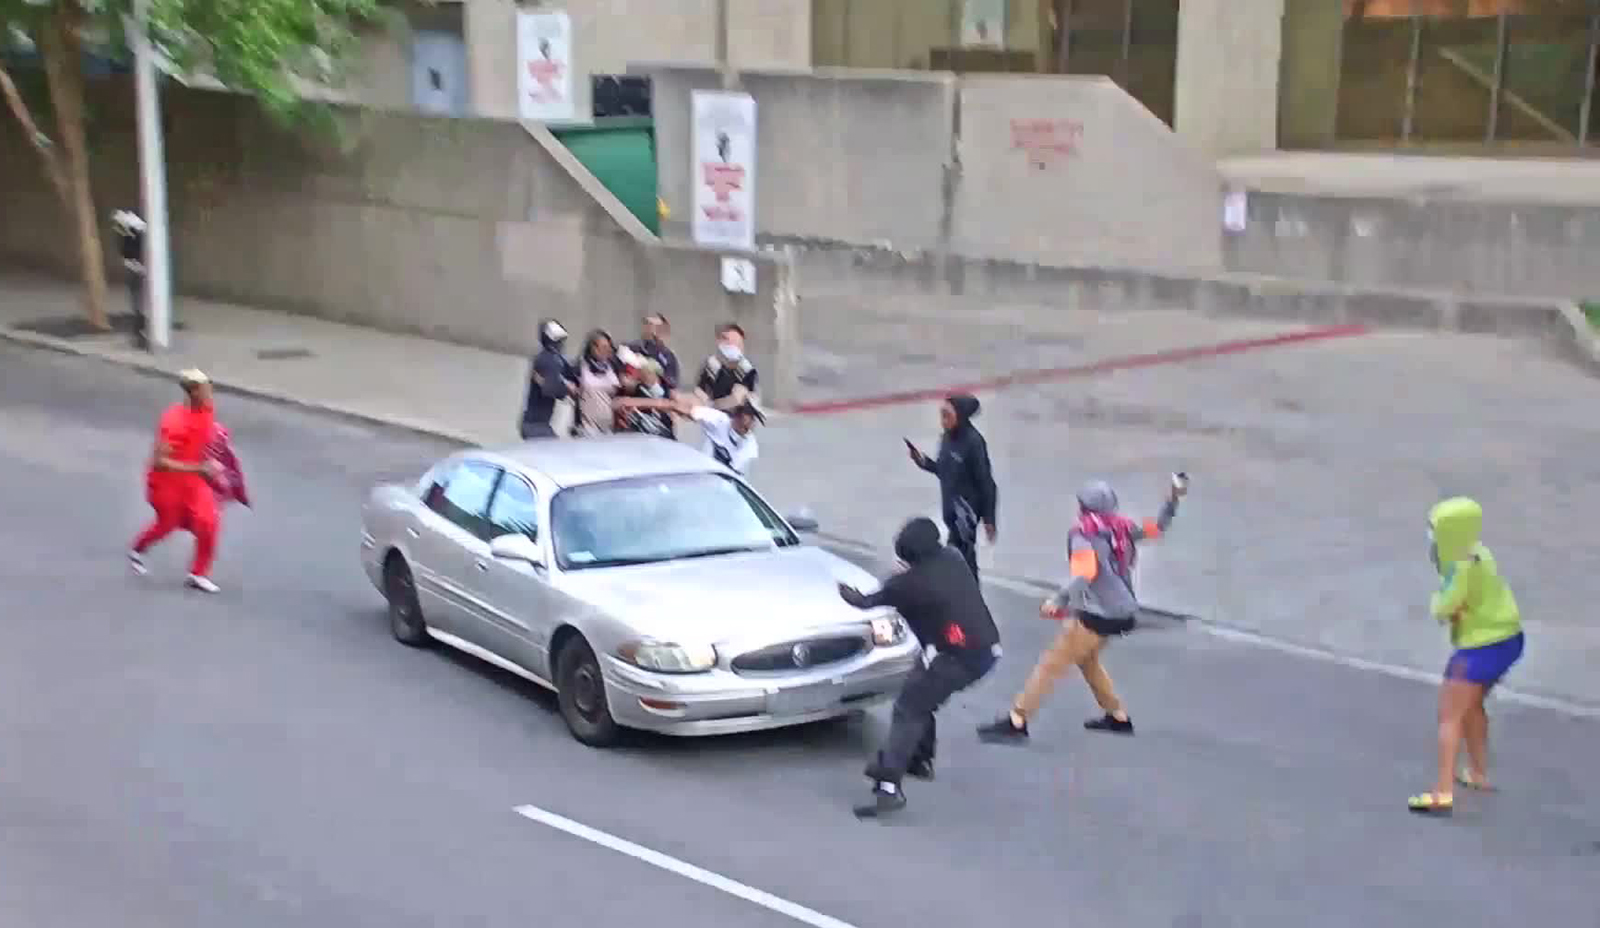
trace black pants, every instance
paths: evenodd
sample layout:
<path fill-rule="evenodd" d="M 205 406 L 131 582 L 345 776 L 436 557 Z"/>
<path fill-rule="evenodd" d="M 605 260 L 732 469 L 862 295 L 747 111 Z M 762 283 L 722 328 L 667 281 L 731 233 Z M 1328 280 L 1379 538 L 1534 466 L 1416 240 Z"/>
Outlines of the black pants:
<path fill-rule="evenodd" d="M 975 577 L 979 576 L 977 545 L 976 537 L 969 540 L 963 540 L 952 526 L 947 526 L 947 536 L 950 540 L 950 545 L 959 551 L 971 569 Z"/>
<path fill-rule="evenodd" d="M 520 429 L 520 435 L 523 440 L 529 440 L 543 438 L 555 438 L 556 434 L 553 428 L 549 423 L 523 422 Z"/>
<path fill-rule="evenodd" d="M 899 783 L 912 763 L 918 761 L 932 762 L 936 752 L 937 740 L 935 714 L 952 695 L 971 686 L 988 673 L 997 660 L 990 652 L 977 652 L 959 656 L 941 652 L 926 666 L 919 664 L 904 686 L 893 707 L 891 729 L 884 745 L 865 773 L 874 780 Z"/>

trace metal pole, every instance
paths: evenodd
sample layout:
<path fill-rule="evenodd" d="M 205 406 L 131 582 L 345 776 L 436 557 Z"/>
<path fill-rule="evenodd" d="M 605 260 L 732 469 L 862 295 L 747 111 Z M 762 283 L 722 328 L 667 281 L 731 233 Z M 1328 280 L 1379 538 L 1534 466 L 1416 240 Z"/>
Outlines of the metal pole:
<path fill-rule="evenodd" d="M 1415 107 L 1419 78 L 1422 32 L 1422 19 L 1414 14 L 1411 19 L 1412 31 L 1406 81 L 1406 87 L 1402 123 L 1402 134 L 1401 141 L 1405 143 L 1410 141 L 1414 126 Z"/>
<path fill-rule="evenodd" d="M 1119 73 L 1117 82 L 1124 90 L 1128 90 L 1130 79 L 1130 64 L 1133 26 L 1134 26 L 1134 7 L 1133 0 L 1125 0 L 1120 56 L 1118 66 Z"/>
<path fill-rule="evenodd" d="M 736 89 L 738 83 L 736 75 L 730 67 L 729 56 L 729 0 L 716 0 L 715 9 L 715 51 L 722 88 L 726 90 Z"/>
<path fill-rule="evenodd" d="M 146 225 L 144 263 L 146 267 L 146 312 L 148 341 L 151 351 L 163 351 L 171 346 L 171 295 L 166 178 L 157 71 L 146 31 L 148 0 L 135 0 L 135 25 L 134 36 L 137 123 L 143 214 Z"/>
<path fill-rule="evenodd" d="M 1497 18 L 1496 57 L 1494 63 L 1493 78 L 1484 140 L 1486 144 L 1493 143 L 1496 139 L 1498 127 L 1498 117 L 1505 75 L 1505 66 L 1508 49 L 1508 25 L 1507 14 L 1502 11 Z"/>
<path fill-rule="evenodd" d="M 1589 22 L 1589 43 L 1584 93 L 1580 110 L 1580 124 L 1578 130 L 1578 145 L 1581 147 L 1587 145 L 1589 125 L 1591 116 L 1596 79 L 1597 43 L 1600 39 L 1600 14 L 1591 14 Z"/>

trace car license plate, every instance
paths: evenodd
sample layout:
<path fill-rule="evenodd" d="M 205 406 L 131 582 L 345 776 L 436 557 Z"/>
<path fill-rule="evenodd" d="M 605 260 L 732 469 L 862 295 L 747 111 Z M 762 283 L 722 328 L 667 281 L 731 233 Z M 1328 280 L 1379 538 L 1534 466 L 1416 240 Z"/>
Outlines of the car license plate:
<path fill-rule="evenodd" d="M 841 694 L 840 688 L 832 685 L 801 687 L 785 690 L 767 696 L 767 712 L 775 716 L 792 716 L 809 714 L 834 707 L 839 701 Z"/>

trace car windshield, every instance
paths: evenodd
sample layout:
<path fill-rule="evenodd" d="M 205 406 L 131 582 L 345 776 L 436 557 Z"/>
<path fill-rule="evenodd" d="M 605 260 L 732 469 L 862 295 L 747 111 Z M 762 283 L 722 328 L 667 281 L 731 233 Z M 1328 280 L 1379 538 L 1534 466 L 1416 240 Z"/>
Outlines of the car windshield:
<path fill-rule="evenodd" d="M 559 564 L 565 571 L 648 563 L 787 547 L 801 543 L 774 511 L 745 486 L 725 474 L 697 473 L 611 481 L 561 490 L 552 500 L 552 535 Z"/>

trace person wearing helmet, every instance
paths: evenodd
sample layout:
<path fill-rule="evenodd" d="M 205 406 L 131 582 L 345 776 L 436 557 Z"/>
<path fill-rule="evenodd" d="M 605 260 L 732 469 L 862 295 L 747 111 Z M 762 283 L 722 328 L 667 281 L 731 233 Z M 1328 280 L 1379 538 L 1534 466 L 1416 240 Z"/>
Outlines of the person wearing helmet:
<path fill-rule="evenodd" d="M 1169 525 L 1188 486 L 1182 475 L 1174 475 L 1168 498 L 1156 518 L 1139 523 L 1120 514 L 1115 491 L 1104 480 L 1091 483 L 1078 493 L 1079 517 L 1068 538 L 1069 583 L 1041 606 L 1041 617 L 1064 621 L 1062 629 L 1040 658 L 1009 713 L 978 729 L 980 739 L 994 743 L 1019 743 L 1029 739 L 1029 721 L 1060 678 L 1072 667 L 1078 667 L 1104 714 L 1083 724 L 1087 730 L 1132 735 L 1135 727 L 1113 689 L 1111 679 L 1100 663 L 1100 655 L 1109 639 L 1133 631 L 1139 606 L 1134 590 L 1133 574 L 1139 542 L 1160 537 Z"/>
<path fill-rule="evenodd" d="M 532 362 L 527 396 L 520 424 L 520 435 L 524 440 L 556 437 L 551 423 L 557 403 L 575 394 L 577 375 L 562 352 L 569 333 L 560 323 L 552 318 L 541 323 L 539 333 L 541 349 Z"/>

